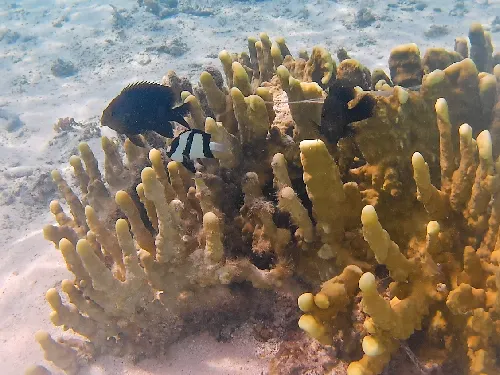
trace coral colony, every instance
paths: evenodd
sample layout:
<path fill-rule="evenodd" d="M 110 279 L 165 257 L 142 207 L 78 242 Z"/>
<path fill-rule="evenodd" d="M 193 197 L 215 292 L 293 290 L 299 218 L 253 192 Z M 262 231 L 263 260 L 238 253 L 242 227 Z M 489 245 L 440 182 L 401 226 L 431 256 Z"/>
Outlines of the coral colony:
<path fill-rule="evenodd" d="M 292 325 L 283 325 L 282 346 L 269 366 L 271 375 L 311 370 L 326 374 L 376 375 L 391 367 L 393 373 L 498 374 L 500 341 L 500 158 L 500 67 L 498 54 L 494 56 L 490 35 L 478 24 L 471 25 L 468 38 L 457 38 L 454 51 L 432 47 L 422 57 L 416 44 L 400 45 L 391 51 L 389 61 L 390 78 L 381 70 L 372 71 L 347 56 L 337 65 L 329 52 L 319 46 L 294 58 L 281 37 L 272 42 L 266 34 L 248 40 L 249 53 L 231 54 L 224 50 L 219 54 L 223 75 L 213 68 L 201 74 L 198 87 L 185 91 L 186 84 L 171 71 L 163 80 L 191 108 L 186 120 L 192 129 L 203 130 L 226 150 L 198 163 L 194 174 L 165 155 L 170 141 L 158 135 L 140 135 L 145 147 L 102 137 L 105 159 L 101 169 L 88 144 L 79 144 L 80 155 L 69 160 L 81 192 L 76 193 L 57 170 L 51 173 L 71 214 L 66 214 L 58 200 L 49 205 L 58 225 L 46 225 L 43 235 L 57 247 L 74 279 L 61 281 L 62 294 L 51 288 L 45 296 L 52 309 L 51 322 L 77 335 L 56 339 L 41 330 L 34 335 L 49 362 L 69 374 L 76 374 L 89 359 L 106 354 L 131 357 L 135 360 L 158 354 L 182 336 L 246 314 L 249 304 L 258 304 L 270 327 L 276 310 L 291 311 Z M 368 97 L 375 102 L 372 116 L 349 125 L 353 130 L 333 144 L 324 136 L 326 127 L 338 126 L 335 116 L 322 116 L 323 101 L 334 84 L 355 89 L 349 109 Z M 33 366 L 25 374 L 51 374 L 44 366 Z"/>

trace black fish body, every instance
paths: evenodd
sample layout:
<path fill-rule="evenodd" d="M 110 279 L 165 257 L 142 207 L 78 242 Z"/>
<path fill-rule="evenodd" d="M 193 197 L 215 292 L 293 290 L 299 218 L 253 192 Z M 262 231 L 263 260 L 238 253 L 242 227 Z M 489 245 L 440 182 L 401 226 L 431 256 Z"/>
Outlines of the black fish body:
<path fill-rule="evenodd" d="M 189 125 L 186 121 L 183 116 L 189 112 L 189 104 L 186 103 L 174 108 L 176 101 L 175 92 L 169 87 L 155 83 L 143 82 L 139 82 L 125 87 L 119 95 L 111 101 L 107 108 L 103 112 L 101 123 L 103 126 L 107 126 L 119 133 L 127 135 L 135 144 L 139 139 L 137 135 L 152 131 L 168 138 L 173 138 L 174 135 L 171 121 L 174 121 L 189 129 Z"/>
<path fill-rule="evenodd" d="M 356 94 L 354 88 L 333 84 L 329 89 L 328 94 L 323 104 L 320 128 L 320 132 L 330 143 L 335 144 L 341 139 L 354 134 L 354 130 L 350 125 L 351 123 L 363 120 L 373 116 L 373 112 L 375 105 L 375 99 L 369 95 L 366 95 L 360 99 L 354 108 L 349 108 L 348 103 L 355 98 Z"/>

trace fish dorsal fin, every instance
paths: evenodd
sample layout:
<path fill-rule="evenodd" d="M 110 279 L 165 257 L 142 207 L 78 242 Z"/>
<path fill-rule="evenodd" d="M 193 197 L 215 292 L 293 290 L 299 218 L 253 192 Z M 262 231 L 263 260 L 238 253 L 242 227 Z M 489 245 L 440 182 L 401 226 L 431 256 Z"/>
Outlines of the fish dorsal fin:
<path fill-rule="evenodd" d="M 150 88 L 156 86 L 163 86 L 160 84 L 155 82 L 143 81 L 138 81 L 140 82 L 136 82 L 128 84 L 125 88 L 123 88 L 121 92 L 125 92 L 137 89 L 146 88 Z M 169 86 L 165 86 L 163 87 L 167 87 Z"/>
<path fill-rule="evenodd" d="M 328 95 L 333 95 L 339 99 L 342 103 L 346 104 L 350 101 L 355 98 L 356 94 L 354 88 L 340 85 L 341 84 L 335 84 L 337 85 L 332 85 L 329 89 Z"/>
<path fill-rule="evenodd" d="M 175 98 L 175 94 L 171 87 L 154 82 L 144 81 L 139 82 L 131 83 L 124 88 L 121 92 L 121 94 L 132 92 L 141 92 L 139 91 L 148 92 L 155 92 L 160 93 L 168 97 L 167 101 L 168 100 L 172 102 L 172 104 L 176 102 L 179 98 Z"/>

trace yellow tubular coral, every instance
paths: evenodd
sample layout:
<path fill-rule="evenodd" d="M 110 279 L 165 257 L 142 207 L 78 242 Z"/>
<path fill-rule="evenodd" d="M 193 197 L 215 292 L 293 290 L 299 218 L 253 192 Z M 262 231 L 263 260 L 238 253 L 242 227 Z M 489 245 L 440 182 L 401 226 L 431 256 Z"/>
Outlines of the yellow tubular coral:
<path fill-rule="evenodd" d="M 407 87 L 420 84 L 422 80 L 423 72 L 420 56 L 420 52 L 416 44 L 412 43 L 403 45 L 393 48 L 390 53 L 389 62 L 389 67 L 392 81 L 397 85 L 401 85 Z"/>
<path fill-rule="evenodd" d="M 146 198 L 144 191 L 144 187 L 142 183 L 139 183 L 136 188 L 136 191 L 140 200 L 140 201 L 143 205 L 147 213 L 148 218 L 151 223 L 151 224 L 155 230 L 158 230 L 158 219 L 155 207 L 154 208 L 154 203 L 150 200 Z M 168 202 L 168 197 L 167 200 Z"/>
<path fill-rule="evenodd" d="M 362 272 L 357 266 L 351 265 L 346 267 L 341 274 L 323 283 L 320 291 L 315 296 L 311 293 L 305 293 L 299 296 L 298 301 L 298 305 L 301 311 L 305 313 L 300 319 L 298 323 L 300 328 L 324 344 L 331 344 L 333 334 L 331 330 L 331 323 L 339 313 L 346 310 L 357 290 L 357 285 Z"/>
<path fill-rule="evenodd" d="M 454 156 L 451 137 L 451 130 L 452 126 L 449 119 L 448 108 L 447 101 L 443 98 L 439 98 L 436 102 L 435 106 L 437 117 L 437 122 L 440 135 L 440 155 L 441 177 L 441 188 L 440 190 L 448 194 L 450 193 L 452 181 L 451 181 L 453 172 L 455 168 L 453 157 Z"/>
<path fill-rule="evenodd" d="M 430 180 L 430 175 L 429 168 L 423 157 L 420 153 L 415 152 L 412 158 L 412 162 L 414 173 L 414 178 L 417 185 L 418 193 L 418 198 L 423 204 L 432 219 L 436 219 L 437 220 L 445 218 L 449 215 L 448 200 L 446 194 L 433 186 Z"/>
<path fill-rule="evenodd" d="M 59 171 L 55 170 L 51 174 L 54 181 L 57 185 L 59 190 L 63 194 L 65 199 L 69 206 L 71 214 L 78 225 L 79 226 L 87 228 L 85 216 L 85 210 L 81 202 L 73 191 L 62 177 Z"/>
<path fill-rule="evenodd" d="M 232 63 L 232 59 L 230 54 L 225 50 L 224 50 L 219 53 L 219 58 L 223 67 L 223 68 L 226 78 L 229 87 L 233 87 L 233 78 Z"/>
<path fill-rule="evenodd" d="M 215 263 L 220 262 L 224 256 L 221 232 L 220 227 L 219 220 L 215 214 L 211 212 L 207 212 L 203 217 L 203 225 L 205 233 L 206 239 L 205 252 L 205 256 L 210 262 Z"/>
<path fill-rule="evenodd" d="M 469 221 L 470 225 L 476 225 L 479 231 L 487 227 L 487 207 L 490 201 L 492 192 L 497 192 L 499 188 L 499 179 L 495 174 L 495 170 L 492 153 L 492 143 L 490 134 L 486 129 L 477 136 L 477 145 L 479 153 L 479 165 L 477 169 L 473 186 L 472 185 L 471 197 L 467 206 L 465 214 Z"/>
<path fill-rule="evenodd" d="M 241 91 L 244 96 L 248 96 L 252 94 L 252 91 L 249 79 L 247 73 L 243 67 L 239 62 L 232 62 L 233 80 L 233 86 L 237 88 Z"/>
<path fill-rule="evenodd" d="M 170 182 L 175 193 L 176 198 L 184 202 L 187 200 L 186 194 L 186 189 L 182 178 L 181 171 L 183 167 L 181 163 L 174 161 L 170 161 L 167 165 L 168 175 L 169 173 Z"/>
<path fill-rule="evenodd" d="M 107 137 L 103 136 L 101 139 L 101 145 L 105 155 L 104 166 L 105 178 L 109 185 L 113 187 L 119 187 L 124 185 L 123 175 L 125 172 L 124 167 L 121 156 L 118 151 L 118 146 Z"/>
<path fill-rule="evenodd" d="M 213 110 L 218 114 L 223 113 L 226 109 L 226 101 L 225 94 L 218 88 L 212 75 L 207 72 L 202 72 L 200 76 L 200 82 L 203 88 L 207 95 L 207 99 L 210 107 Z"/>
<path fill-rule="evenodd" d="M 273 60 L 274 67 L 278 67 L 279 66 L 283 63 L 283 56 L 282 56 L 280 48 L 277 42 L 274 42 L 271 47 L 271 56 Z"/>
<path fill-rule="evenodd" d="M 266 106 L 270 122 L 273 122 L 276 116 L 274 109 L 273 100 L 273 96 L 271 92 L 268 88 L 264 87 L 257 87 L 255 90 L 255 94 L 259 96 L 266 102 Z"/>
<path fill-rule="evenodd" d="M 460 211 L 464 209 L 466 203 L 470 196 L 472 185 L 475 161 L 475 146 L 472 137 L 472 128 L 467 124 L 462 124 L 459 129 L 460 145 L 460 163 L 458 169 L 453 173 L 452 184 L 452 188 L 450 196 L 450 206 L 456 211 Z"/>
<path fill-rule="evenodd" d="M 90 178 L 89 177 L 84 168 L 81 160 L 82 159 L 75 155 L 71 155 L 69 162 L 73 169 L 74 174 L 77 179 L 79 183 L 80 190 L 81 190 L 83 194 L 87 194 L 88 192 L 88 186 Z"/>
<path fill-rule="evenodd" d="M 303 180 L 306 185 L 308 195 L 313 204 L 313 213 L 320 231 L 324 243 L 328 245 L 329 251 L 322 252 L 322 256 L 328 258 L 335 256 L 335 246 L 341 238 L 343 230 L 343 218 L 342 213 L 345 197 L 339 171 L 335 162 L 328 152 L 324 143 L 320 140 L 306 140 L 300 142 L 301 162 L 304 169 Z"/>
<path fill-rule="evenodd" d="M 49 333 L 42 331 L 38 331 L 35 335 L 35 340 L 39 343 L 43 350 L 45 359 L 51 362 L 55 365 L 60 368 L 68 375 L 76 375 L 78 371 L 79 366 L 77 362 L 77 355 L 74 350 L 53 340 Z"/>
<path fill-rule="evenodd" d="M 98 217 L 95 211 L 92 207 L 88 206 L 85 208 L 85 212 L 90 230 L 95 234 L 97 239 L 102 246 L 105 252 L 111 255 L 116 266 L 115 271 L 118 278 L 124 278 L 124 268 L 121 250 L 119 246 L 118 242 L 114 234 L 109 231 L 104 224 Z"/>
<path fill-rule="evenodd" d="M 269 37 L 266 33 L 260 33 L 259 38 L 261 39 L 255 43 L 255 48 L 257 53 L 258 65 L 260 73 L 260 81 L 268 81 L 272 76 L 274 72 L 274 67 L 272 55 L 271 50 L 272 44 Z"/>
<path fill-rule="evenodd" d="M 153 202 L 157 211 L 158 221 L 158 232 L 155 243 L 156 245 L 156 258 L 158 262 L 163 263 L 168 262 L 172 259 L 184 255 L 184 246 L 179 235 L 178 224 L 174 222 L 171 209 L 165 199 L 163 186 L 157 179 L 154 170 L 150 168 L 145 168 L 141 174 L 142 181 L 144 188 L 145 197 Z"/>
<path fill-rule="evenodd" d="M 189 104 L 190 112 L 189 110 L 191 121 L 191 127 L 196 129 L 203 130 L 204 128 L 205 117 L 199 101 L 194 95 L 188 93 L 187 97 L 182 101 Z"/>
<path fill-rule="evenodd" d="M 363 294 L 362 306 L 364 312 L 368 314 L 378 327 L 385 331 L 390 331 L 394 326 L 397 318 L 391 307 L 390 303 L 378 294 L 375 276 L 371 273 L 364 273 L 359 280 L 359 287 Z"/>
<path fill-rule="evenodd" d="M 302 82 L 290 76 L 288 84 L 288 91 L 286 90 L 290 101 L 298 102 L 300 103 L 290 103 L 289 108 L 296 125 L 296 133 L 294 137 L 297 141 L 305 139 L 314 139 L 319 138 L 319 126 L 321 122 L 321 106 L 316 103 L 299 102 L 304 100 L 321 98 L 324 92 L 316 82 Z M 286 75 L 283 71 L 281 74 Z"/>
<path fill-rule="evenodd" d="M 335 79 L 336 65 L 329 52 L 323 48 L 319 46 L 314 46 L 310 57 L 306 65 L 305 74 L 312 77 L 314 81 L 320 84 L 324 87 L 331 81 Z"/>
<path fill-rule="evenodd" d="M 217 123 L 214 119 L 207 117 L 205 121 L 205 131 L 212 136 L 213 141 L 219 143 L 223 144 L 226 149 L 225 151 L 213 151 L 214 155 L 218 159 L 221 166 L 225 168 L 236 168 L 241 161 L 241 146 L 237 138 L 228 131 L 221 123 Z"/>
<path fill-rule="evenodd" d="M 115 196 L 116 202 L 120 208 L 126 215 L 129 221 L 138 243 L 141 248 L 151 253 L 155 253 L 155 246 L 154 239 L 146 228 L 140 216 L 140 214 L 131 197 L 124 191 L 118 191 Z"/>
<path fill-rule="evenodd" d="M 91 279 L 88 273 L 85 269 L 81 260 L 77 254 L 76 251 L 75 245 L 73 244 L 64 237 L 59 243 L 59 247 L 66 263 L 68 270 L 74 274 L 76 278 L 76 284 L 82 287 L 91 286 Z"/>
<path fill-rule="evenodd" d="M 174 199 L 176 194 L 171 184 L 170 185 L 169 177 L 165 169 L 163 159 L 160 151 L 155 149 L 151 149 L 149 153 L 149 159 L 151 162 L 152 167 L 156 173 L 157 177 L 164 187 L 165 197 L 167 200 L 169 202 Z"/>
<path fill-rule="evenodd" d="M 280 190 L 278 207 L 282 210 L 289 213 L 295 225 L 297 225 L 299 233 L 297 233 L 305 242 L 310 243 L 314 240 L 314 230 L 313 225 L 307 211 L 300 201 L 293 189 L 289 185 Z"/>
<path fill-rule="evenodd" d="M 78 147 L 81 154 L 82 159 L 85 164 L 87 174 L 88 174 L 90 181 L 102 180 L 102 177 L 98 167 L 98 163 L 96 158 L 94 154 L 87 143 L 81 142 Z"/>
<path fill-rule="evenodd" d="M 238 126 L 241 144 L 247 144 L 262 141 L 266 137 L 270 124 L 269 118 L 266 106 L 263 99 L 256 95 L 251 95 L 246 98 L 238 88 L 233 87 L 230 91 L 236 118 L 238 121 Z"/>
<path fill-rule="evenodd" d="M 414 264 L 405 257 L 399 250 L 398 245 L 391 241 L 389 234 L 383 229 L 380 223 L 376 212 L 373 206 L 368 205 L 363 208 L 361 215 L 361 220 L 363 227 L 363 235 L 365 239 L 374 253 L 377 260 L 380 264 L 385 264 L 390 272 L 391 277 L 395 280 L 400 281 L 405 281 L 414 269 Z"/>

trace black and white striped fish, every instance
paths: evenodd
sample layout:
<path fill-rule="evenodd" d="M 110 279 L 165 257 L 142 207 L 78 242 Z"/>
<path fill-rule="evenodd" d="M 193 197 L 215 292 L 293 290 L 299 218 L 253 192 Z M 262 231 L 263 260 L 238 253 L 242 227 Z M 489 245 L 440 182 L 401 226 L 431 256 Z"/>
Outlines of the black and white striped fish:
<path fill-rule="evenodd" d="M 170 158 L 175 161 L 180 162 L 189 170 L 194 173 L 195 169 L 193 161 L 200 158 L 215 158 L 213 152 L 226 152 L 226 147 L 222 144 L 211 141 L 211 135 L 198 129 L 190 129 L 181 133 L 173 140 L 167 153 Z"/>

